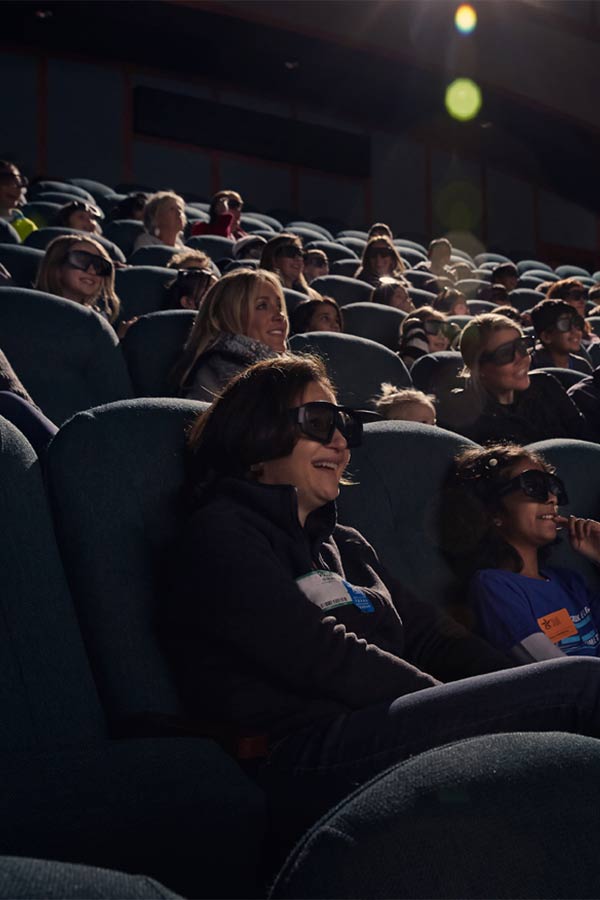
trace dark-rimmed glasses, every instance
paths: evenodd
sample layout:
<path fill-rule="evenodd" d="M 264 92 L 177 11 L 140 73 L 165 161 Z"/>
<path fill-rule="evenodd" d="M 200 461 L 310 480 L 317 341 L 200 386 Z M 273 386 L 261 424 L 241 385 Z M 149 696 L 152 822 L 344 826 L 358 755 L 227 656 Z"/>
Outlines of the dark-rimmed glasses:
<path fill-rule="evenodd" d="M 512 340 L 502 344 L 493 351 L 483 353 L 480 357 L 479 364 L 492 363 L 498 366 L 503 366 L 512 363 L 517 355 L 522 358 L 528 356 L 534 345 L 534 339 L 524 336 L 520 336 Z"/>
<path fill-rule="evenodd" d="M 557 475 L 533 468 L 522 473 L 498 488 L 495 494 L 499 497 L 521 489 L 530 499 L 539 503 L 546 503 L 550 495 L 556 496 L 557 505 L 562 506 L 568 504 L 568 496 L 563 482 Z"/>
<path fill-rule="evenodd" d="M 348 448 L 359 447 L 362 441 L 363 425 L 361 415 L 361 411 L 339 406 L 325 401 L 314 401 L 289 410 L 290 416 L 299 427 L 302 434 L 309 438 L 325 445 L 330 443 L 337 429 L 346 440 Z"/>
<path fill-rule="evenodd" d="M 25 176 L 12 172 L 8 172 L 0 172 L 0 183 L 5 183 L 3 184 L 14 182 L 18 187 L 22 188 L 26 188 L 29 184 L 28 180 Z"/>
<path fill-rule="evenodd" d="M 578 314 L 563 313 L 557 318 L 554 327 L 554 329 L 562 333 L 566 333 L 574 329 L 584 331 L 585 329 L 585 320 Z"/>
<path fill-rule="evenodd" d="M 101 277 L 108 277 L 113 271 L 113 266 L 112 262 L 99 255 L 82 250 L 70 250 L 67 254 L 65 260 L 65 264 L 75 269 L 87 272 L 90 266 L 91 266 L 95 274 Z"/>
<path fill-rule="evenodd" d="M 277 250 L 275 255 L 287 258 L 303 258 L 304 256 L 303 250 L 294 245 L 290 244 L 291 245 L 286 245 Z"/>

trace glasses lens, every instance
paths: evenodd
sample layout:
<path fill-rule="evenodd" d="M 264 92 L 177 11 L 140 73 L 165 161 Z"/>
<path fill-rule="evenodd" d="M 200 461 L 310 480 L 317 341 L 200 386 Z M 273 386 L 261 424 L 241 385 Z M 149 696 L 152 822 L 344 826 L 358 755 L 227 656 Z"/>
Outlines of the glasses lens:
<path fill-rule="evenodd" d="M 446 323 L 436 320 L 426 320 L 424 323 L 424 329 L 426 334 L 433 335 L 439 335 L 443 329 Z"/>
<path fill-rule="evenodd" d="M 104 278 L 112 272 L 113 267 L 111 262 L 98 255 L 90 253 L 86 251 L 72 250 L 67 254 L 67 263 L 72 267 L 86 272 L 91 266 L 96 274 Z"/>
<path fill-rule="evenodd" d="M 277 255 L 282 256 L 286 258 L 292 258 L 303 257 L 303 253 L 301 249 L 297 247 L 292 245 L 282 247 Z"/>
<path fill-rule="evenodd" d="M 229 209 L 236 210 L 241 209 L 242 205 L 243 204 L 239 201 L 235 199 L 229 199 L 228 201 L 228 205 Z"/>
<path fill-rule="evenodd" d="M 377 256 L 386 258 L 392 256 L 391 250 L 387 248 L 376 248 L 371 251 L 373 257 L 377 257 Z"/>
<path fill-rule="evenodd" d="M 325 403 L 310 403 L 298 408 L 298 422 L 303 433 L 317 441 L 326 444 L 331 440 L 335 429 L 335 420 L 336 408 L 333 404 Z"/>
<path fill-rule="evenodd" d="M 525 494 L 532 499 L 537 502 L 543 503 L 547 501 L 550 494 L 556 497 L 558 505 L 565 505 L 568 501 L 566 491 L 561 479 L 556 476 L 540 470 L 530 470 L 523 473 L 519 477 L 520 485 Z"/>
<path fill-rule="evenodd" d="M 337 426 L 343 436 L 346 440 L 347 446 L 350 449 L 360 446 L 362 439 L 363 428 L 362 423 L 355 413 L 350 410 L 339 410 L 337 418 Z"/>
<path fill-rule="evenodd" d="M 488 361 L 499 366 L 503 366 L 512 363 L 517 355 L 524 357 L 528 354 L 531 342 L 526 338 L 520 337 L 501 345 L 489 354 L 485 354 L 481 357 L 483 362 Z"/>

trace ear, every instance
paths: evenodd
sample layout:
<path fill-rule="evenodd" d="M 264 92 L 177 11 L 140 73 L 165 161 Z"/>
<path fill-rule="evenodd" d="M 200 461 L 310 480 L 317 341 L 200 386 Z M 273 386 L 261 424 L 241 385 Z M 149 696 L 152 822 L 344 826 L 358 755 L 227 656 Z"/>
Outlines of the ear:
<path fill-rule="evenodd" d="M 539 340 L 544 346 L 551 343 L 552 339 L 552 332 L 548 330 L 545 330 L 539 333 Z"/>

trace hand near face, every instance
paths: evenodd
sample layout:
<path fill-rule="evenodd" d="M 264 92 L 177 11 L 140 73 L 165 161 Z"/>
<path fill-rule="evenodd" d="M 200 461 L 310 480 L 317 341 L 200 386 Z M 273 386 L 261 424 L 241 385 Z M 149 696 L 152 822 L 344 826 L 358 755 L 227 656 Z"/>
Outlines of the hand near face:
<path fill-rule="evenodd" d="M 556 516 L 556 523 L 567 526 L 571 546 L 578 552 L 585 556 L 593 562 L 600 563 L 600 523 L 594 520 L 590 519 L 579 518 L 574 516 L 565 517 L 561 516 Z"/>

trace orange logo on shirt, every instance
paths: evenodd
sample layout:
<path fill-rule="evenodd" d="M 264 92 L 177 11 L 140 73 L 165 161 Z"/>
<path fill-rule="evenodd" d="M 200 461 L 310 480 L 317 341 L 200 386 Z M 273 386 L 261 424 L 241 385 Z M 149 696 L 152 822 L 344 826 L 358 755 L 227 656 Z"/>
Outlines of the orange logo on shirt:
<path fill-rule="evenodd" d="M 564 608 L 537 619 L 540 629 L 552 642 L 557 643 L 564 638 L 577 635 L 577 630 L 566 608 Z"/>

